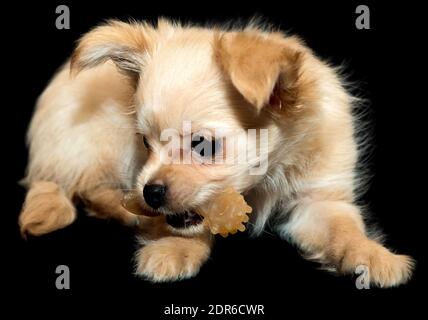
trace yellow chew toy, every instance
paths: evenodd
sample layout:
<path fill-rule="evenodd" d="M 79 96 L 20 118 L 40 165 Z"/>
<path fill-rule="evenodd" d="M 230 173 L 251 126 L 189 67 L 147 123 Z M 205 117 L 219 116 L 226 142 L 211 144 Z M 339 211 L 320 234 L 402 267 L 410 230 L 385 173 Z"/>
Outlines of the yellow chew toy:
<path fill-rule="evenodd" d="M 224 237 L 227 237 L 229 233 L 234 234 L 238 231 L 243 231 L 246 229 L 244 223 L 248 222 L 249 218 L 247 214 L 252 212 L 252 208 L 248 205 L 242 195 L 231 187 L 228 187 L 212 199 L 206 204 L 197 209 L 197 213 L 205 218 L 203 222 L 212 234 L 219 234 Z M 143 209 L 141 205 L 140 195 L 136 192 L 129 192 L 124 197 L 122 201 L 122 205 L 125 209 L 134 214 L 152 217 L 158 216 L 159 213 Z"/>
<path fill-rule="evenodd" d="M 252 212 L 252 208 L 247 204 L 242 195 L 231 187 L 227 187 L 223 192 L 219 194 L 205 205 L 197 210 L 200 215 L 204 217 L 204 223 L 210 230 L 212 234 L 219 234 L 226 238 L 230 234 L 234 234 L 238 231 L 244 231 L 245 227 L 244 223 L 248 222 L 249 218 L 247 214 Z"/>

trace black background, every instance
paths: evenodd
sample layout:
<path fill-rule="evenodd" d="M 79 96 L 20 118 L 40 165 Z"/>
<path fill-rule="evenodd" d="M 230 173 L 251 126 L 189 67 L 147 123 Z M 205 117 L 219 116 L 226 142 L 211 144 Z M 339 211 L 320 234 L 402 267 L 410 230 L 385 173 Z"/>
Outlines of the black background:
<path fill-rule="evenodd" d="M 15 311 L 22 313 L 29 302 L 40 301 L 31 313 L 46 312 L 54 306 L 74 306 L 62 310 L 60 316 L 72 311 L 79 311 L 84 304 L 93 305 L 96 311 L 118 309 L 136 312 L 137 318 L 156 319 L 162 316 L 163 307 L 172 303 L 190 306 L 204 306 L 215 303 L 236 304 L 265 304 L 265 319 L 287 318 L 288 310 L 334 315 L 338 313 L 336 306 L 346 302 L 364 317 L 369 305 L 382 312 L 403 307 L 409 311 L 414 310 L 406 303 L 417 298 L 417 294 L 425 285 L 424 228 L 423 217 L 426 213 L 425 201 L 424 110 L 426 102 L 420 97 L 424 94 L 423 57 L 421 27 L 417 9 L 408 2 L 400 5 L 350 1 L 299 3 L 295 2 L 263 1 L 256 4 L 213 1 L 194 4 L 179 1 L 172 3 L 160 1 L 121 1 L 108 4 L 104 2 L 50 1 L 37 4 L 13 3 L 2 7 L 2 33 L 3 105 L 3 140 L 4 181 L 2 231 L 7 257 L 3 262 L 2 285 L 9 298 L 22 303 Z M 258 238 L 250 239 L 245 234 L 218 240 L 211 258 L 196 278 L 177 283 L 151 284 L 132 275 L 132 260 L 136 245 L 132 232 L 114 222 L 101 221 L 81 215 L 72 226 L 45 236 L 24 241 L 19 235 L 17 219 L 25 192 L 16 182 L 23 177 L 27 158 L 25 135 L 35 101 L 54 72 L 69 56 L 78 37 L 106 18 L 128 18 L 156 20 L 158 16 L 178 18 L 183 21 L 203 22 L 248 19 L 256 14 L 287 31 L 300 35 L 320 56 L 338 65 L 344 63 L 349 77 L 359 88 L 357 92 L 370 101 L 372 133 L 375 146 L 370 163 L 373 176 L 371 186 L 364 198 L 378 223 L 387 235 L 387 244 L 398 252 L 412 255 L 418 262 L 416 272 L 410 283 L 397 289 L 383 290 L 357 290 L 352 277 L 337 277 L 317 269 L 317 265 L 303 260 L 294 248 L 268 231 Z M 61 264 L 69 265 L 71 274 L 71 290 L 58 291 L 55 287 L 55 267 Z M 371 11 L 371 30 L 355 29 L 355 9 L 358 4 L 368 4 Z M 55 7 L 61 4 L 69 5 L 71 13 L 71 30 L 55 29 Z"/>

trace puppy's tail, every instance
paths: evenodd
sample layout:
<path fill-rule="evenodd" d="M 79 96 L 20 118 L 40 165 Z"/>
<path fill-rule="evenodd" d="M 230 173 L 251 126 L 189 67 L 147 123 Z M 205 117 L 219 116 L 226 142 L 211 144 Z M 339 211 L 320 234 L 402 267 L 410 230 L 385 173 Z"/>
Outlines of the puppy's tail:
<path fill-rule="evenodd" d="M 76 211 L 70 199 L 65 193 L 61 187 L 55 183 L 46 181 L 40 181 L 32 183 L 26 197 L 19 219 L 19 224 L 21 233 L 24 237 L 29 234 L 38 236 L 44 234 L 63 228 L 71 224 L 76 218 Z"/>

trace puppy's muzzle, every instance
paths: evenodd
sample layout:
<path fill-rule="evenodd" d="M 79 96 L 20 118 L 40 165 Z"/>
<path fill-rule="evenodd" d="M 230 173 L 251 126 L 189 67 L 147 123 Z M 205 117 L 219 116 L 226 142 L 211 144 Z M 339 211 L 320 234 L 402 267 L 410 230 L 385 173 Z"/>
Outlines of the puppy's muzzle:
<path fill-rule="evenodd" d="M 143 209 L 142 200 L 139 193 L 135 191 L 126 193 L 122 201 L 122 206 L 131 213 L 138 215 L 153 216 L 157 216 L 161 214 L 157 209 L 166 203 L 166 187 L 158 184 L 149 184 L 144 187 L 143 192 L 144 200 L 153 210 Z M 179 213 L 171 213 L 165 214 L 167 224 L 176 229 L 184 229 L 201 224 L 203 217 L 193 211 L 187 210 Z"/>

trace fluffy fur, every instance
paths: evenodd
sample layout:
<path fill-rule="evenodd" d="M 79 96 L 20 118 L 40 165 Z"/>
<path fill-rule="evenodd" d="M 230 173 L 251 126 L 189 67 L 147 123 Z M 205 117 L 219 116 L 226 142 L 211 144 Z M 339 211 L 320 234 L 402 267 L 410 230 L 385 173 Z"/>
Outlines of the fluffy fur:
<path fill-rule="evenodd" d="M 131 215 L 120 206 L 122 192 L 135 188 L 141 192 L 147 181 L 166 184 L 169 191 L 168 205 L 160 210 L 165 214 L 186 210 L 201 204 L 227 185 L 232 185 L 243 194 L 253 208 L 252 233 L 259 234 L 269 222 L 280 236 L 293 243 L 308 255 L 342 273 L 353 274 L 358 265 L 369 266 L 372 284 L 388 287 L 404 283 L 410 278 L 413 262 L 410 257 L 393 253 L 368 236 L 356 198 L 360 178 L 357 173 L 358 147 L 356 140 L 356 123 L 353 114 L 354 99 L 346 90 L 335 69 L 317 58 L 300 39 L 251 25 L 241 28 L 183 26 L 161 19 L 157 25 L 111 21 L 92 30 L 81 39 L 70 61 L 63 66 L 40 97 L 29 131 L 30 158 L 26 180 L 29 190 L 19 222 L 23 233 L 39 235 L 64 227 L 73 222 L 76 215 L 71 201 L 76 197 L 83 199 L 92 214 L 102 217 L 113 217 L 128 225 L 139 227 L 144 246 L 136 256 L 136 273 L 155 281 L 170 281 L 194 276 L 209 255 L 212 239 L 207 230 L 199 228 L 181 233 L 166 226 L 162 217 L 152 220 Z M 249 175 L 248 171 L 254 166 L 254 161 L 227 165 L 163 164 L 159 155 L 162 145 L 158 137 L 164 129 L 173 128 L 181 133 L 183 121 L 191 121 L 193 130 L 220 128 L 227 134 L 241 136 L 249 129 L 269 129 L 268 170 L 264 175 Z M 147 139 L 151 149 L 144 148 L 141 134 Z"/>

